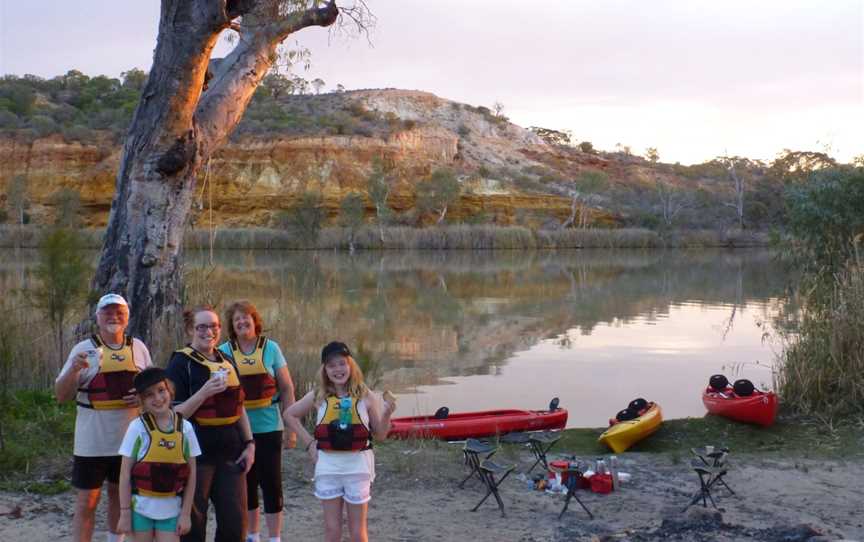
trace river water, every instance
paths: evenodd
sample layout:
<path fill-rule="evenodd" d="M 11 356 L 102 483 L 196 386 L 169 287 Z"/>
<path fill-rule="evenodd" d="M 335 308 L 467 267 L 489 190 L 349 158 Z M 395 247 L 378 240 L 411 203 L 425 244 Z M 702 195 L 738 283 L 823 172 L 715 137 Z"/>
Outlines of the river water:
<path fill-rule="evenodd" d="M 666 419 L 704 415 L 700 394 L 711 374 L 723 372 L 730 379 L 748 377 L 759 387 L 772 387 L 772 365 L 780 348 L 768 330 L 783 304 L 790 277 L 767 250 L 577 250 L 569 251 L 492 251 L 364 252 L 351 256 L 343 252 L 248 251 L 187 252 L 185 299 L 222 306 L 233 299 L 246 298 L 256 303 L 265 318 L 265 333 L 279 341 L 298 382 L 308 382 L 319 365 L 317 357 L 322 345 L 331 340 L 344 340 L 365 360 L 371 385 L 392 390 L 399 400 L 399 415 L 427 414 L 444 405 L 455 411 L 507 408 L 544 409 L 555 396 L 569 412 L 568 427 L 599 427 L 634 398 L 641 397 L 661 403 Z M 27 282 L 36 254 L 10 254 L 0 266 L 0 281 L 4 289 Z"/>
<path fill-rule="evenodd" d="M 286 352 L 305 353 L 306 364 L 315 363 L 315 354 L 327 340 L 342 340 L 375 362 L 370 377 L 376 387 L 391 389 L 399 399 L 399 415 L 427 414 L 444 405 L 454 411 L 515 408 L 544 409 L 555 396 L 569 412 L 568 427 L 599 426 L 638 396 L 660 403 L 667 418 L 704 415 L 700 394 L 711 374 L 723 372 L 730 378 L 750 378 L 758 387 L 772 387 L 772 366 L 779 348 L 767 330 L 781 307 L 790 278 L 767 250 L 600 251 L 599 250 L 547 252 L 467 251 L 343 253 L 216 253 L 215 270 L 196 287 L 206 292 L 209 281 L 220 282 L 221 302 L 241 296 L 257 302 Z M 189 268 L 210 269 L 209 254 L 201 253 L 187 257 Z"/>

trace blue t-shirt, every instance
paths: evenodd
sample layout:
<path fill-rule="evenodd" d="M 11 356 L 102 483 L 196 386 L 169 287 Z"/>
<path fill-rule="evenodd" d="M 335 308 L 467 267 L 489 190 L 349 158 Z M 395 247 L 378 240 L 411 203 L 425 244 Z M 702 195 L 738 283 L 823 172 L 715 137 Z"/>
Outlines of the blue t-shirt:
<path fill-rule="evenodd" d="M 267 407 L 256 409 L 247 409 L 247 413 L 253 433 L 263 433 L 283 430 L 283 423 L 279 409 L 279 403 L 277 402 Z M 266 370 L 274 377 L 277 369 L 288 366 L 278 344 L 274 341 L 268 338 L 265 344 L 262 359 Z M 230 342 L 226 342 L 219 346 L 220 350 L 229 357 L 233 357 Z"/>

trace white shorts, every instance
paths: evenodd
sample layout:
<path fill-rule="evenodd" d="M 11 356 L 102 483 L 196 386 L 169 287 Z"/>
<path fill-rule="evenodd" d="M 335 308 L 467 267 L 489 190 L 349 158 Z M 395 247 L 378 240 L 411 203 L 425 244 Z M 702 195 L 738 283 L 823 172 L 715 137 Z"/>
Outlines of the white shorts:
<path fill-rule="evenodd" d="M 369 502 L 371 498 L 371 477 L 367 474 L 352 474 L 350 475 L 320 475 L 315 477 L 314 484 L 315 488 L 314 493 L 317 498 L 323 500 L 328 500 L 342 497 L 347 503 L 354 504 L 363 504 Z"/>

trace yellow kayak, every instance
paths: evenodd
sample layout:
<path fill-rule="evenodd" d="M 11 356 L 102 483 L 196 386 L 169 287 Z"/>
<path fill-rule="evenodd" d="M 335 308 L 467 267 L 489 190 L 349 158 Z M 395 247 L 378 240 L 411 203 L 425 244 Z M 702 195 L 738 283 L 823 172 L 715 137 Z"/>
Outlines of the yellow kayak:
<path fill-rule="evenodd" d="M 605 444 L 616 453 L 621 453 L 640 441 L 654 433 L 660 426 L 662 422 L 662 414 L 660 406 L 656 403 L 652 403 L 649 409 L 641 416 L 632 420 L 618 422 L 612 426 L 599 437 L 598 442 Z"/>

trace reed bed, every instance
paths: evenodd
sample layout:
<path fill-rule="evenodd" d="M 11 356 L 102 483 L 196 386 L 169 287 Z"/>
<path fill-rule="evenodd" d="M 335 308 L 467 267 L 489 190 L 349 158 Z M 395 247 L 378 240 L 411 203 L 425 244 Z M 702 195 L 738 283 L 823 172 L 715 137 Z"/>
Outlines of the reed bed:
<path fill-rule="evenodd" d="M 662 232 L 642 228 L 535 230 L 519 226 L 504 226 L 459 224 L 421 228 L 398 226 L 383 227 L 383 240 L 378 226 L 368 225 L 353 230 L 340 227 L 323 228 L 315 240 L 290 229 L 240 228 L 193 229 L 186 231 L 183 248 L 195 250 L 212 248 L 218 250 L 348 250 L 352 241 L 356 250 L 504 250 L 549 249 L 629 248 L 739 247 L 766 246 L 770 243 L 766 232 L 699 230 L 673 230 Z M 32 225 L 18 226 L 0 225 L 0 248 L 34 248 L 38 246 L 43 228 Z M 89 249 L 98 249 L 102 247 L 104 231 L 100 229 L 82 229 L 81 233 L 84 246 Z"/>
<path fill-rule="evenodd" d="M 864 260 L 859 256 L 834 277 L 833 290 L 825 301 L 812 301 L 804 306 L 797 332 L 788 336 L 778 375 L 778 387 L 785 403 L 799 411 L 832 420 L 852 417 L 864 421 L 864 310 Z"/>

